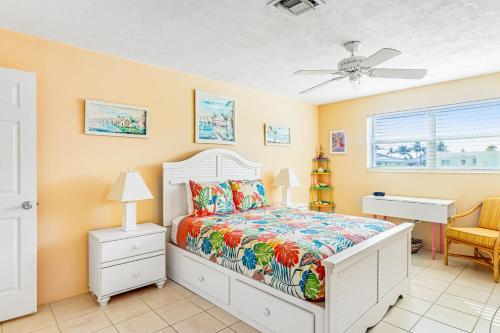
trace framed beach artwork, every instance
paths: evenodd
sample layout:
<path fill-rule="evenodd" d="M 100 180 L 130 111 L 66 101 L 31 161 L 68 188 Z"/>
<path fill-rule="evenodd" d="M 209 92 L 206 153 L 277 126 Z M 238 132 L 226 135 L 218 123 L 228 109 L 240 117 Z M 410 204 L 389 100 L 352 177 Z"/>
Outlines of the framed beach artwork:
<path fill-rule="evenodd" d="M 291 136 L 290 127 L 282 125 L 272 124 L 265 124 L 265 145 L 286 146 L 291 145 Z"/>
<path fill-rule="evenodd" d="M 347 140 L 346 131 L 344 130 L 332 130 L 334 131 L 330 131 L 330 153 L 333 154 L 346 154 L 347 152 Z"/>
<path fill-rule="evenodd" d="M 195 143 L 201 143 L 224 144 L 236 144 L 236 128 L 235 105 L 235 98 L 222 96 L 199 90 L 195 90 Z"/>
<path fill-rule="evenodd" d="M 116 104 L 86 99 L 85 102 L 85 134 L 96 135 L 131 137 L 148 138 L 148 109 L 144 107 Z"/>

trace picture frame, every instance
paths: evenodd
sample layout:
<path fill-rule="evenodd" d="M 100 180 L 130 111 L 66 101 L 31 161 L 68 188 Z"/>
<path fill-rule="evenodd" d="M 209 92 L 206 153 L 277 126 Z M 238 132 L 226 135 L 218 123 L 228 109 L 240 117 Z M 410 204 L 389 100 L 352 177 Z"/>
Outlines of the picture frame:
<path fill-rule="evenodd" d="M 277 124 L 266 123 L 264 126 L 265 128 L 265 145 L 272 146 L 291 146 L 291 131 L 289 126 Z"/>
<path fill-rule="evenodd" d="M 330 150 L 330 154 L 346 154 L 347 152 L 347 134 L 345 130 L 331 130 L 329 134 Z"/>
<path fill-rule="evenodd" d="M 128 137 L 137 138 L 149 138 L 149 113 L 148 108 L 144 107 L 121 104 L 112 103 L 88 99 L 85 99 L 85 134 L 91 135 L 110 136 Z"/>
<path fill-rule="evenodd" d="M 234 145 L 237 143 L 236 127 L 236 99 L 233 97 L 228 97 L 215 94 L 200 90 L 195 90 L 195 142 L 207 144 L 221 144 Z"/>

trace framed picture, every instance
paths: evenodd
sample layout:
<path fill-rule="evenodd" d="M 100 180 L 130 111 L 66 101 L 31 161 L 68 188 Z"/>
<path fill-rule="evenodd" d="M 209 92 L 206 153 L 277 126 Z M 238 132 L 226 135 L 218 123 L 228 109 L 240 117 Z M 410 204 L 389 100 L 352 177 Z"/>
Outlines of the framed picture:
<path fill-rule="evenodd" d="M 201 143 L 224 144 L 236 144 L 236 128 L 235 105 L 235 98 L 221 96 L 199 90 L 195 90 L 195 143 Z"/>
<path fill-rule="evenodd" d="M 282 125 L 272 124 L 265 124 L 265 145 L 287 146 L 291 145 L 291 136 L 290 127 Z"/>
<path fill-rule="evenodd" d="M 86 99 L 85 102 L 85 134 L 96 135 L 131 137 L 148 138 L 148 109 L 144 107 L 116 104 Z"/>
<path fill-rule="evenodd" d="M 346 131 L 344 130 L 332 130 L 334 131 L 330 131 L 330 138 L 329 136 L 330 144 L 330 153 L 333 154 L 346 154 L 347 152 L 347 142 Z"/>

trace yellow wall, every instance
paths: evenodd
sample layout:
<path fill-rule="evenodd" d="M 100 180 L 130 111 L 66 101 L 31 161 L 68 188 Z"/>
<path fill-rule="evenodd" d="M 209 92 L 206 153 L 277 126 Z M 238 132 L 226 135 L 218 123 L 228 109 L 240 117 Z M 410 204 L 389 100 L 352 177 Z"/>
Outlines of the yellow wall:
<path fill-rule="evenodd" d="M 224 95 L 236 97 L 238 145 L 234 146 L 218 146 L 236 150 L 250 160 L 263 162 L 263 177 L 274 199 L 280 199 L 280 193 L 270 183 L 281 167 L 289 166 L 295 169 L 304 185 L 294 193 L 296 200 L 306 200 L 311 158 L 317 145 L 318 119 L 317 107 L 297 102 L 290 99 L 174 71 L 125 60 L 9 31 L 0 30 L 0 66 L 35 72 L 37 76 L 38 156 L 38 268 L 39 304 L 86 292 L 87 288 L 87 230 L 120 225 L 121 209 L 120 204 L 104 200 L 105 195 L 120 171 L 132 168 L 140 171 L 156 199 L 138 204 L 138 220 L 161 223 L 161 162 L 185 159 L 194 153 L 216 146 L 194 144 L 194 88 Z M 86 98 L 148 107 L 150 111 L 150 139 L 141 139 L 84 135 L 84 102 Z M 264 146 L 263 125 L 267 122 L 285 123 L 291 127 L 294 144 L 289 148 Z"/>
<path fill-rule="evenodd" d="M 392 194 L 453 198 L 457 200 L 459 210 L 467 209 L 483 197 L 500 194 L 500 175 L 492 174 L 392 173 L 368 172 L 366 166 L 366 117 L 370 114 L 489 98 L 499 97 L 500 73 L 326 105 L 319 108 L 249 88 L 244 88 L 183 73 L 138 63 L 0 29 L 0 66 L 37 72 L 38 160 L 38 213 L 38 284 L 40 304 L 85 292 L 87 288 L 87 230 L 120 225 L 121 212 L 119 204 L 103 200 L 118 172 L 130 168 L 140 171 L 156 199 L 139 203 L 138 220 L 161 223 L 161 162 L 185 159 L 195 153 L 216 146 L 194 144 L 194 89 L 200 89 L 237 98 L 238 146 L 217 146 L 235 150 L 251 160 L 264 162 L 263 177 L 274 201 L 279 200 L 280 192 L 270 184 L 281 167 L 289 166 L 295 169 L 304 186 L 294 191 L 295 201 L 306 201 L 311 159 L 319 138 L 326 151 L 328 147 L 328 133 L 330 129 L 347 129 L 349 154 L 332 156 L 337 212 L 361 215 L 361 197 L 376 190 L 382 190 Z M 151 119 L 149 139 L 138 139 L 83 135 L 85 98 L 149 107 Z M 263 126 L 265 122 L 284 123 L 291 126 L 294 144 L 288 148 L 263 146 Z M 429 241 L 430 229 L 427 224 L 417 226 L 415 234 Z"/>
<path fill-rule="evenodd" d="M 367 170 L 366 135 L 367 116 L 373 114 L 491 98 L 500 97 L 500 73 L 482 76 L 400 91 L 320 106 L 319 114 L 320 132 L 320 141 L 325 149 L 329 149 L 328 142 L 329 131 L 335 129 L 346 129 L 348 138 L 348 153 L 344 155 L 332 155 L 337 212 L 357 215 L 361 214 L 361 196 L 377 191 L 384 191 L 388 194 L 456 199 L 458 211 L 466 210 L 487 196 L 500 195 L 500 174 L 405 173 L 385 172 L 371 172 Z M 430 223 L 423 223 L 416 226 L 414 235 L 423 238 L 426 247 L 430 247 L 431 233 Z M 465 221 L 466 225 L 473 221 Z"/>

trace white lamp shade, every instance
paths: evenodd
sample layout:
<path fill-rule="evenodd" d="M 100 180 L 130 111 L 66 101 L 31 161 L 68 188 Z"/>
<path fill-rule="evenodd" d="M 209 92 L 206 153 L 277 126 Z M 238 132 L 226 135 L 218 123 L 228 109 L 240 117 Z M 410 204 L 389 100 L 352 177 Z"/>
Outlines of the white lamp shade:
<path fill-rule="evenodd" d="M 121 172 L 116 180 L 107 196 L 107 199 L 122 202 L 127 202 L 150 199 L 153 199 L 153 196 L 146 185 L 139 173 L 130 170 L 126 172 Z"/>
<path fill-rule="evenodd" d="M 301 184 L 297 176 L 293 170 L 293 169 L 289 168 L 285 168 L 280 171 L 280 172 L 274 183 L 275 185 L 288 188 L 301 186 Z"/>

